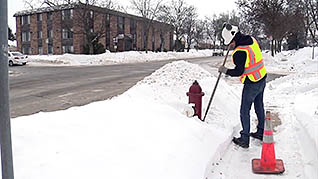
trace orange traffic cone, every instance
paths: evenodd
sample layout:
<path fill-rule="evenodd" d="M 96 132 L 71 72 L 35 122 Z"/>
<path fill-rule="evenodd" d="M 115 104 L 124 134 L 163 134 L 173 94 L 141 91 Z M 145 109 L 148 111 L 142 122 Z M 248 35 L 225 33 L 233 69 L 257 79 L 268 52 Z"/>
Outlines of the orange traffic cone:
<path fill-rule="evenodd" d="M 275 157 L 275 153 L 273 135 L 272 125 L 271 121 L 270 112 L 266 110 L 266 117 L 264 131 L 262 149 L 261 159 L 253 159 L 252 162 L 252 169 L 254 173 L 265 174 L 277 174 L 282 173 L 285 171 L 283 161 L 280 159 L 276 159 Z"/>

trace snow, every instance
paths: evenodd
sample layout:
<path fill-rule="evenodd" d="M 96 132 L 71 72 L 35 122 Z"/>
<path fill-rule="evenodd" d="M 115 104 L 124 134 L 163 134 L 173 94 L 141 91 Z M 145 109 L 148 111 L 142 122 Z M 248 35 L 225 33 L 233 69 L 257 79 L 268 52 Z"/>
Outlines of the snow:
<path fill-rule="evenodd" d="M 284 74 L 289 73 L 305 71 L 308 72 L 317 72 L 318 68 L 317 65 L 318 55 L 318 51 L 316 47 L 314 53 L 315 58 L 313 60 L 312 57 L 312 47 L 306 47 L 298 50 L 284 51 L 276 55 L 274 58 L 270 56 L 270 52 L 266 53 L 262 53 L 265 60 L 265 62 L 267 66 L 267 71 L 271 72 L 282 73 Z"/>
<path fill-rule="evenodd" d="M 33 55 L 29 56 L 29 60 L 28 64 L 35 66 L 49 65 L 58 66 L 63 66 L 96 65 L 123 64 L 121 63 L 136 63 L 153 61 L 162 60 L 181 59 L 186 58 L 191 58 L 207 56 L 211 56 L 213 50 L 190 50 L 190 52 L 157 52 L 148 51 L 148 53 L 140 51 L 134 51 L 114 53 L 107 52 L 99 55 L 77 55 L 73 54 L 55 55 Z"/>
<path fill-rule="evenodd" d="M 282 124 L 274 128 L 274 135 L 276 158 L 284 160 L 285 172 L 281 175 L 256 175 L 251 172 L 251 160 L 257 158 L 261 158 L 261 143 L 255 139 L 251 139 L 251 145 L 249 149 L 245 150 L 237 147 L 233 145 L 217 160 L 212 163 L 211 169 L 207 175 L 207 179 L 218 178 L 286 178 L 304 178 L 308 179 L 317 178 L 318 158 L 317 146 L 318 114 L 318 97 L 317 93 L 318 85 L 318 58 L 311 59 L 311 48 L 306 48 L 296 51 L 287 51 L 277 55 L 273 58 L 263 54 L 267 71 L 286 75 L 286 76 L 278 78 L 268 83 L 265 89 L 264 97 L 265 109 L 270 110 L 272 114 L 277 113 L 280 119 Z M 252 131 L 255 130 L 256 122 L 256 116 L 252 111 Z M 236 86 L 234 83 L 232 87 Z M 285 58 L 285 60 L 280 59 Z"/>
<path fill-rule="evenodd" d="M 317 83 L 315 88 L 311 90 L 307 90 L 305 93 L 297 95 L 295 101 L 295 106 L 294 110 L 296 115 L 299 120 L 299 121 L 307 131 L 310 137 L 310 138 L 315 146 L 316 149 L 318 145 L 318 135 L 317 131 L 318 121 L 317 119 L 318 115 L 318 100 L 314 100 L 318 98 L 318 92 Z M 300 119 L 305 118 L 307 120 L 302 120 Z M 312 103 L 308 103 L 308 101 L 312 101 Z"/>
<path fill-rule="evenodd" d="M 283 52 L 274 58 L 264 55 L 267 70 L 287 74 L 266 84 L 264 100 L 266 109 L 278 114 L 282 124 L 276 127 L 274 135 L 276 154 L 276 158 L 283 159 L 286 170 L 284 174 L 276 176 L 270 175 L 254 175 L 251 170 L 251 158 L 260 158 L 261 150 L 261 143 L 252 139 L 250 149 L 241 149 L 231 143 L 232 136 L 237 136 L 240 129 L 239 110 L 242 85 L 230 78 L 222 76 L 206 122 L 202 122 L 196 117 L 189 118 L 183 113 L 188 101 L 186 94 L 194 80 L 198 80 L 205 94 L 203 98 L 203 111 L 204 113 L 218 74 L 215 68 L 208 69 L 182 60 L 170 63 L 164 66 L 145 78 L 123 94 L 101 102 L 96 102 L 80 107 L 75 107 L 65 110 L 53 112 L 43 112 L 28 116 L 24 116 L 12 119 L 12 134 L 15 177 L 21 179 L 80 178 L 110 178 L 114 179 L 129 178 L 143 179 L 156 178 L 160 179 L 237 178 L 317 178 L 317 170 L 318 164 L 317 153 L 318 105 L 318 59 L 311 60 L 310 47 L 296 51 Z M 187 58 L 186 55 L 177 56 L 171 54 L 128 52 L 90 56 L 69 55 L 44 57 L 40 56 L 32 57 L 31 65 L 42 65 L 47 63 L 57 65 L 96 65 L 118 63 L 132 63 L 171 58 Z M 255 115 L 252 110 L 252 127 L 251 132 L 255 130 Z M 201 56 L 195 52 L 188 57 Z"/>

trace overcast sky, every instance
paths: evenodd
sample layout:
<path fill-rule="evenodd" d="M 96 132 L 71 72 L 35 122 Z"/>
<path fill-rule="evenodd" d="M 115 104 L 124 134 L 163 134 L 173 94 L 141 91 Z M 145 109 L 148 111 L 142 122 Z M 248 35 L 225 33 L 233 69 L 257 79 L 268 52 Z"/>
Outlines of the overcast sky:
<path fill-rule="evenodd" d="M 188 0 L 184 0 L 190 5 L 194 5 L 198 10 L 199 16 L 200 18 L 204 18 L 204 16 L 210 16 L 214 14 L 218 14 L 224 12 L 229 12 L 236 8 L 235 1 L 236 0 Z M 23 0 L 7 0 L 8 2 L 8 24 L 11 29 L 15 32 L 16 31 L 15 18 L 13 18 L 13 14 L 18 11 L 24 10 L 25 9 L 24 5 Z M 115 0 L 124 6 L 128 6 L 130 1 L 128 0 Z"/>

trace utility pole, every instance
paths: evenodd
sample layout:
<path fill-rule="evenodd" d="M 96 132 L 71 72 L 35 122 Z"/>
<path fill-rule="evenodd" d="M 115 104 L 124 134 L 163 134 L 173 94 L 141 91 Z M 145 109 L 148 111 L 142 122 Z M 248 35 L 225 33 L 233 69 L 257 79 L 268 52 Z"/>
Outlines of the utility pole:
<path fill-rule="evenodd" d="M 7 0 L 0 0 L 0 134 L 1 156 L 2 179 L 14 179 L 13 170 L 12 146 L 11 139 L 10 111 L 9 110 L 9 95 L 8 64 L 8 31 L 7 8 Z"/>

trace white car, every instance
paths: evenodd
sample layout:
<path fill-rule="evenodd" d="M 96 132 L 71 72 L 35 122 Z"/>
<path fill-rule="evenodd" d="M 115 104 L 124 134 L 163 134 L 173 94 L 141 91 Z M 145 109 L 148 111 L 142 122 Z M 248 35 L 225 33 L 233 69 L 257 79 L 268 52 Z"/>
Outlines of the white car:
<path fill-rule="evenodd" d="M 8 52 L 8 60 L 9 66 L 18 65 L 24 65 L 28 62 L 27 60 L 28 56 L 26 55 L 21 54 L 23 53 L 17 52 Z"/>

